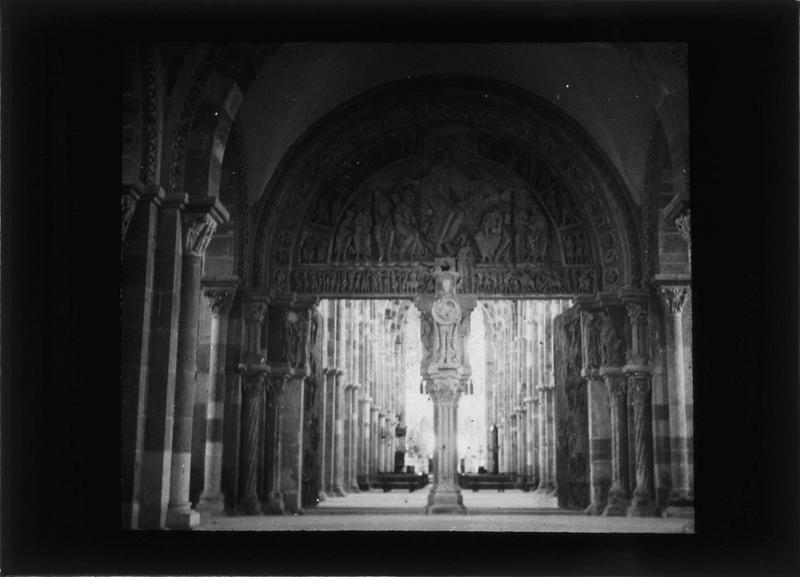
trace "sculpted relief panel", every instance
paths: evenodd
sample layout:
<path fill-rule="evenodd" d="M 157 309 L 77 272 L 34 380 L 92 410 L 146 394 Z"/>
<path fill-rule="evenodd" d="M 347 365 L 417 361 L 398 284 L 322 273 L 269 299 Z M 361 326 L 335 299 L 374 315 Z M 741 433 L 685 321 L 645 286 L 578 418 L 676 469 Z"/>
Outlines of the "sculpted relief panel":
<path fill-rule="evenodd" d="M 458 104 L 453 106 L 412 103 L 373 116 L 324 146 L 303 171 L 299 159 L 283 170 L 293 173 L 292 185 L 285 184 L 281 210 L 261 221 L 255 243 L 269 248 L 263 258 L 269 272 L 268 284 L 272 292 L 334 296 L 432 294 L 431 273 L 434 258 L 453 257 L 460 275 L 458 291 L 487 295 L 575 294 L 617 289 L 622 287 L 624 251 L 615 225 L 609 217 L 608 178 L 590 177 L 582 165 L 542 129 L 489 106 Z M 254 278 L 260 277 L 261 259 L 255 259 Z"/>

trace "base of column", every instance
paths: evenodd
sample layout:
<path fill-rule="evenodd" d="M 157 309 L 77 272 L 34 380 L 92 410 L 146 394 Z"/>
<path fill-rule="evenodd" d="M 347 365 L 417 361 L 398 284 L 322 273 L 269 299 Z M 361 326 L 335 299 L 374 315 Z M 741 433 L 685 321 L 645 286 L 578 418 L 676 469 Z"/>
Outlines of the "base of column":
<path fill-rule="evenodd" d="M 653 517 L 659 515 L 658 505 L 654 499 L 648 496 L 639 497 L 634 494 L 634 497 L 629 507 L 627 514 L 630 517 Z"/>
<path fill-rule="evenodd" d="M 584 511 L 585 514 L 593 516 L 601 516 L 604 514 L 607 504 L 604 502 L 598 502 L 596 503 L 591 503 Z"/>
<path fill-rule="evenodd" d="M 274 493 L 266 500 L 261 502 L 261 508 L 264 515 L 285 515 L 285 510 L 284 503 L 282 495 L 279 493 Z"/>
<path fill-rule="evenodd" d="M 325 492 L 321 490 L 318 493 L 317 497 L 317 501 L 320 502 L 326 501 L 327 500 L 327 496 Z"/>
<path fill-rule="evenodd" d="M 343 497 L 348 493 L 340 486 L 334 486 L 331 491 L 331 495 L 337 497 Z"/>
<path fill-rule="evenodd" d="M 423 512 L 426 514 L 467 514 L 466 508 L 463 504 L 463 499 L 460 490 L 456 487 L 435 487 L 431 489 L 428 498 L 428 504 Z"/>
<path fill-rule="evenodd" d="M 609 501 L 603 513 L 603 516 L 626 516 L 630 503 L 629 499 L 621 496 L 617 496 L 609 495 Z"/>
<path fill-rule="evenodd" d="M 253 516 L 262 514 L 261 504 L 255 495 L 250 498 L 243 498 L 238 504 L 236 510 L 237 515 L 242 515 Z"/>
<path fill-rule="evenodd" d="M 360 493 L 361 491 L 357 483 L 353 483 L 348 489 L 348 493 Z"/>
<path fill-rule="evenodd" d="M 299 492 L 283 492 L 283 498 L 284 510 L 289 514 L 295 514 L 293 515 L 303 514 L 303 509 Z"/>
<path fill-rule="evenodd" d="M 663 513 L 663 517 L 668 518 L 677 518 L 694 519 L 695 515 L 695 510 L 693 506 L 678 506 L 668 505 Z"/>
<path fill-rule="evenodd" d="M 166 525 L 168 529 L 190 529 L 200 525 L 200 514 L 196 511 L 192 509 L 187 505 L 184 506 L 170 507 L 167 512 Z"/>
<path fill-rule="evenodd" d="M 200 512 L 204 515 L 221 515 L 224 513 L 225 505 L 224 497 L 223 493 L 209 494 L 204 493 L 200 495 L 196 510 Z"/>
<path fill-rule="evenodd" d="M 555 490 L 555 486 L 552 482 L 541 480 L 535 492 L 536 494 L 545 495 L 549 495 Z"/>

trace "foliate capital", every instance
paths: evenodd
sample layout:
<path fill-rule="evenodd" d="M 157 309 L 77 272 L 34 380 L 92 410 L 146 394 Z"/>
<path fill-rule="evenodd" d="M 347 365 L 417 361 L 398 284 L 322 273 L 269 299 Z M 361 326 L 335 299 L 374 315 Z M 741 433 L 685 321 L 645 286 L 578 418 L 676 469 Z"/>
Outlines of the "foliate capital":
<path fill-rule="evenodd" d="M 209 305 L 213 316 L 217 316 L 228 313 L 233 303 L 236 292 L 236 288 L 227 288 L 215 287 L 213 288 L 207 288 L 204 290 L 204 294 L 209 300 Z"/>
<path fill-rule="evenodd" d="M 208 213 L 201 213 L 187 212 L 183 214 L 183 246 L 184 254 L 198 257 L 202 257 L 205 253 L 207 247 L 217 227 L 217 221 Z"/>
<path fill-rule="evenodd" d="M 251 399 L 256 396 L 258 396 L 265 383 L 266 376 L 264 372 L 246 372 L 242 374 L 242 390 L 245 398 Z"/>
<path fill-rule="evenodd" d="M 675 315 L 681 314 L 690 289 L 687 285 L 665 285 L 660 287 L 660 293 L 668 314 Z"/>
<path fill-rule="evenodd" d="M 435 403 L 453 403 L 457 402 L 463 392 L 460 385 L 458 378 L 440 377 L 432 377 L 427 383 L 426 392 Z"/>
<path fill-rule="evenodd" d="M 245 319 L 252 322 L 263 323 L 267 310 L 267 304 L 263 302 L 246 302 L 244 308 Z"/>
<path fill-rule="evenodd" d="M 270 374 L 266 376 L 266 391 L 269 399 L 274 400 L 278 398 L 283 392 L 287 378 L 286 375 Z"/>

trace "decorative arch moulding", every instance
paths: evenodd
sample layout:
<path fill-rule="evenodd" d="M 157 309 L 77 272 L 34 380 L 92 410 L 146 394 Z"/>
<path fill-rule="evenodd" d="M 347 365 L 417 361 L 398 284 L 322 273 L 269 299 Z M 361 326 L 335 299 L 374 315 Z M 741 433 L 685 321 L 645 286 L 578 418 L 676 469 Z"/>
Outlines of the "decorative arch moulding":
<path fill-rule="evenodd" d="M 251 283 L 275 294 L 400 297 L 434 292 L 430 272 L 436 258 L 452 257 L 460 274 L 460 291 L 486 296 L 565 296 L 615 291 L 641 283 L 639 237 L 633 201 L 611 164 L 581 127 L 552 105 L 516 87 L 473 77 L 430 77 L 378 88 L 350 101 L 318 122 L 288 151 L 255 211 Z"/>

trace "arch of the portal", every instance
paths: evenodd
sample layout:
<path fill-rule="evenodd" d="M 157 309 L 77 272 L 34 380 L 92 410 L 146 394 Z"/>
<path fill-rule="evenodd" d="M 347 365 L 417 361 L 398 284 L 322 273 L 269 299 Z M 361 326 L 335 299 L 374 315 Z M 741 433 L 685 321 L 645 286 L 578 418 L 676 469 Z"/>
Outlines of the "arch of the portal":
<path fill-rule="evenodd" d="M 542 99 L 522 89 L 485 78 L 447 76 L 412 79 L 373 89 L 337 108 L 311 127 L 286 154 L 255 211 L 248 288 L 277 297 L 372 297 L 397 298 L 434 292 L 432 270 L 436 258 L 453 257 L 461 275 L 459 291 L 486 297 L 564 296 L 614 291 L 641 283 L 640 243 L 635 206 L 621 179 L 598 146 L 576 122 Z"/>

